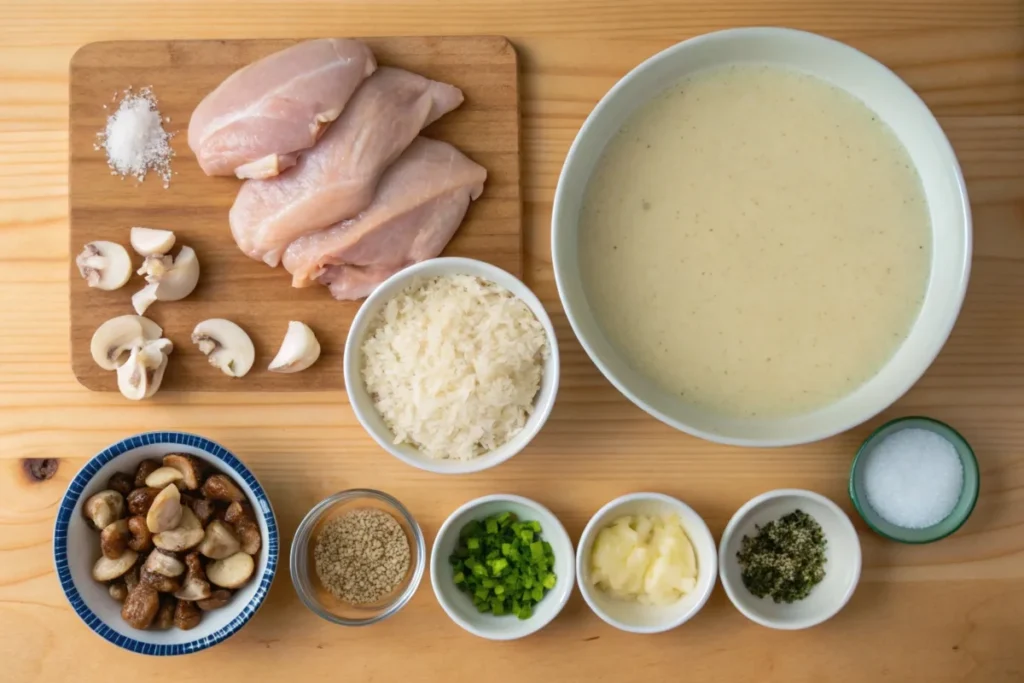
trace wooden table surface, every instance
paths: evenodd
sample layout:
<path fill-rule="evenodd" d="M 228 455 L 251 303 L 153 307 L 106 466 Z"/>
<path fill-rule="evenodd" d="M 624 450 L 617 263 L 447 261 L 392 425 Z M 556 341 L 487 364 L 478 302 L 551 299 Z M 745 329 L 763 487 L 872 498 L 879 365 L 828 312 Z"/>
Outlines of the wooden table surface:
<path fill-rule="evenodd" d="M 552 625 L 524 641 L 500 644 L 474 639 L 446 618 L 426 582 L 400 615 L 368 629 L 342 629 L 319 620 L 299 604 L 284 565 L 262 610 L 238 635 L 213 649 L 172 662 L 175 683 L 278 680 L 419 681 L 503 680 L 570 681 L 696 680 L 823 681 L 1024 681 L 1024 38 L 1024 4 L 1019 0 L 345 0 L 300 3 L 277 0 L 0 0 L 0 681 L 109 681 L 113 675 L 139 680 L 169 663 L 146 660 L 107 645 L 81 624 L 64 599 L 52 568 L 50 535 L 57 503 L 68 481 L 87 458 L 120 437 L 152 428 L 190 430 L 222 442 L 248 462 L 275 504 L 286 550 L 301 516 L 319 499 L 339 489 L 360 486 L 383 488 L 408 504 L 431 540 L 441 522 L 461 501 L 503 490 L 536 497 L 559 515 L 575 538 L 600 504 L 627 491 L 654 488 L 683 498 L 703 514 L 717 536 L 742 502 L 772 487 L 806 487 L 828 495 L 852 513 L 845 490 L 852 452 L 875 423 L 899 415 L 922 413 L 951 422 L 976 446 L 982 470 L 981 498 L 972 518 L 956 536 L 927 547 L 906 547 L 883 541 L 858 522 L 864 553 L 863 580 L 848 607 L 832 621 L 806 632 L 770 632 L 743 619 L 718 587 L 702 614 L 678 631 L 647 637 L 620 634 L 593 616 L 577 593 Z M 547 428 L 524 453 L 494 471 L 447 479 L 415 471 L 380 452 L 358 426 L 342 393 L 276 394 L 161 394 L 153 403 L 130 405 L 115 394 L 89 393 L 75 382 L 69 367 L 67 261 L 67 64 L 79 45 L 103 39 L 356 36 L 419 34 L 506 34 L 520 51 L 527 282 L 549 306 L 559 332 L 563 358 L 561 393 Z M 971 286 L 958 326 L 933 368 L 902 401 L 870 424 L 819 444 L 773 451 L 725 448 L 677 433 L 633 407 L 602 378 L 575 341 L 558 303 L 549 254 L 549 220 L 556 175 L 575 132 L 598 98 L 634 64 L 674 42 L 710 30 L 753 24 L 785 25 L 817 31 L 849 42 L 891 66 L 919 92 L 941 120 L 964 166 L 974 209 L 976 246 Z M 29 458 L 58 458 L 56 476 L 36 482 L 24 465 Z"/>

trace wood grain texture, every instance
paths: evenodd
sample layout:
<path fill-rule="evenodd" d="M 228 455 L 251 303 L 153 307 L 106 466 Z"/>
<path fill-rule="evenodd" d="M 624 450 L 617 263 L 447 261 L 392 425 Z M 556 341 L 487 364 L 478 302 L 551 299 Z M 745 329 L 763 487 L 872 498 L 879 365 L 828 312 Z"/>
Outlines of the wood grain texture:
<path fill-rule="evenodd" d="M 320 621 L 299 603 L 283 567 L 262 610 L 238 635 L 214 649 L 174 661 L 175 681 L 201 683 L 222 680 L 474 681 L 511 672 L 521 679 L 592 683 L 679 679 L 792 683 L 1021 682 L 1024 678 L 1024 372 L 1024 9 L 1019 0 L 750 0 L 325 0 L 312 2 L 169 0 L 0 0 L 0 648 L 5 664 L 0 679 L 22 682 L 105 681 L 112 666 L 137 669 L 146 661 L 103 644 L 80 623 L 63 599 L 52 568 L 50 537 L 56 506 L 68 481 L 89 456 L 118 438 L 147 429 L 188 429 L 222 442 L 246 460 L 274 502 L 286 549 L 301 517 L 317 500 L 340 489 L 369 485 L 393 493 L 415 513 L 430 544 L 445 516 L 471 497 L 501 491 L 530 495 L 552 508 L 576 540 L 590 515 L 611 498 L 633 490 L 659 490 L 683 498 L 705 517 L 717 538 L 733 512 L 753 495 L 774 488 L 800 485 L 830 496 L 852 514 L 844 488 L 854 449 L 875 425 L 891 417 L 922 413 L 951 422 L 973 443 L 982 465 L 981 497 L 972 518 L 956 535 L 931 546 L 910 547 L 884 542 L 855 518 L 865 555 L 862 582 L 848 607 L 838 617 L 808 632 L 780 633 L 754 626 L 733 608 L 719 586 L 700 615 L 680 630 L 650 638 L 621 634 L 596 619 L 576 592 L 559 618 L 537 635 L 511 644 L 476 640 L 449 621 L 425 582 L 401 614 L 369 629 L 342 629 Z M 67 63 L 77 48 L 93 40 L 290 37 L 426 34 L 506 34 L 517 48 L 521 71 L 525 279 L 547 305 L 559 337 L 563 368 L 558 402 L 544 430 L 524 452 L 499 468 L 467 477 L 443 478 L 413 470 L 382 453 L 359 427 L 342 393 L 167 393 L 148 405 L 129 405 L 116 394 L 88 392 L 68 370 Z M 818 444 L 770 451 L 721 447 L 674 432 L 634 407 L 606 382 L 576 343 L 559 306 L 550 264 L 550 210 L 558 171 L 579 125 L 602 94 L 637 62 L 679 40 L 713 29 L 752 24 L 793 26 L 844 40 L 889 65 L 926 100 L 949 136 L 965 170 L 976 224 L 971 288 L 954 334 L 926 376 L 889 411 L 863 426 Z M 29 484 L 19 461 L 30 456 L 62 459 L 54 479 Z"/>
<path fill-rule="evenodd" d="M 312 391 L 344 388 L 342 357 L 347 331 L 361 302 L 336 302 L 324 286 L 294 289 L 284 268 L 272 269 L 245 256 L 234 243 L 226 219 L 241 182 L 234 178 L 209 178 L 201 171 L 187 142 L 187 126 L 192 112 L 201 99 L 237 69 L 299 41 L 291 40 L 225 41 L 112 41 L 89 44 L 76 52 L 70 62 L 70 167 L 69 171 L 70 251 L 74 255 L 89 241 L 105 240 L 127 245 L 131 226 L 142 225 L 175 231 L 178 244 L 195 248 L 202 270 L 197 290 L 180 302 L 155 302 L 145 314 L 161 325 L 175 348 L 161 388 L 165 391 Z M 522 275 L 522 227 L 519 176 L 519 122 L 516 54 L 508 40 L 497 36 L 368 38 L 367 42 L 381 65 L 397 66 L 462 88 L 466 102 L 424 131 L 426 135 L 452 143 L 489 171 L 483 195 L 473 204 L 443 255 L 484 259 L 517 275 Z M 96 149 L 96 136 L 116 108 L 114 97 L 129 87 L 152 87 L 173 140 L 172 180 L 167 187 L 153 174 L 143 182 L 111 175 L 104 151 Z M 90 341 L 96 328 L 111 317 L 132 313 L 131 296 L 146 284 L 139 275 L 119 290 L 108 292 L 90 289 L 70 264 L 70 312 L 73 373 L 84 386 L 95 391 L 117 391 L 116 376 L 99 368 L 91 358 Z M 233 381 L 211 365 L 189 338 L 196 323 L 211 318 L 228 318 L 247 330 L 256 348 L 256 363 L 243 380 Z M 283 374 L 267 371 L 291 319 L 310 324 L 322 346 L 321 359 L 305 373 Z M 136 264 L 142 259 L 128 248 Z"/>

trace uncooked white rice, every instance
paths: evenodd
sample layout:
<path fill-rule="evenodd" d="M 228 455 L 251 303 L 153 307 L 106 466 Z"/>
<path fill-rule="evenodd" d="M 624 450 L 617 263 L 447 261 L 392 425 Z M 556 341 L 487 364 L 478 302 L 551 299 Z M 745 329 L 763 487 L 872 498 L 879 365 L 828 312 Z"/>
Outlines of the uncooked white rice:
<path fill-rule="evenodd" d="M 549 352 L 544 328 L 524 302 L 499 285 L 473 276 L 455 274 L 416 282 L 388 301 L 371 323 L 363 348 L 363 378 L 377 410 L 394 434 L 394 444 L 409 443 L 431 458 L 468 460 L 505 444 L 525 426 L 541 383 L 544 362 Z"/>

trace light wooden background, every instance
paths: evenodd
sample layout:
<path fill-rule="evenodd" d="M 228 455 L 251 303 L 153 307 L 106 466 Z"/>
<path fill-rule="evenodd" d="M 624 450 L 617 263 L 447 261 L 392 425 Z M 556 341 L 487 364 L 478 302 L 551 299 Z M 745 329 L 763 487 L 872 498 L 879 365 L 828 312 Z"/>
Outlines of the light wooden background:
<path fill-rule="evenodd" d="M 0 661 L 2 681 L 110 681 L 115 668 L 137 680 L 150 667 L 183 682 L 301 680 L 392 681 L 530 680 L 599 682 L 657 680 L 1020 682 L 1024 677 L 1024 35 L 1022 0 L 338 0 L 319 2 L 184 0 L 0 1 Z M 850 510 L 844 491 L 851 454 L 871 425 L 819 444 L 770 452 L 719 447 L 671 431 L 633 407 L 604 381 L 576 344 L 559 308 L 550 266 L 548 228 L 554 186 L 563 156 L 585 115 L 608 87 L 638 61 L 678 40 L 709 30 L 749 24 L 779 24 L 814 30 L 848 41 L 896 69 L 930 104 L 953 141 L 967 176 L 976 218 L 976 253 L 971 287 L 960 323 L 939 360 L 915 389 L 883 417 L 922 412 L 953 423 L 975 445 L 982 467 L 982 496 L 973 517 L 957 535 L 929 547 L 904 547 L 881 541 L 859 524 L 864 551 L 863 581 L 848 607 L 834 620 L 809 632 L 771 632 L 745 621 L 718 588 L 702 614 L 680 630 L 650 638 L 620 634 L 593 617 L 577 594 L 552 626 L 524 641 L 495 645 L 466 635 L 443 614 L 426 582 L 401 615 L 368 629 L 346 630 L 320 621 L 300 606 L 282 569 L 264 608 L 238 636 L 213 649 L 170 664 L 143 660 L 104 644 L 78 621 L 64 600 L 51 566 L 50 532 L 55 506 L 68 480 L 87 457 L 119 437 L 155 427 L 192 430 L 227 444 L 253 468 L 275 503 L 286 547 L 301 516 L 318 499 L 338 489 L 361 485 L 383 488 L 410 505 L 431 540 L 443 518 L 461 502 L 487 492 L 508 491 L 534 496 L 555 510 L 575 537 L 598 506 L 627 490 L 658 489 L 684 498 L 705 516 L 717 536 L 735 508 L 760 491 L 802 485 L 830 496 Z M 522 73 L 526 278 L 553 312 L 563 348 L 563 386 L 549 425 L 527 451 L 494 471 L 453 479 L 421 474 L 378 451 L 356 423 L 342 393 L 271 395 L 168 394 L 150 405 L 129 405 L 115 395 L 90 393 L 77 385 L 69 369 L 66 230 L 67 62 L 78 45 L 100 39 L 288 37 L 421 34 L 504 33 L 519 49 Z M 60 457 L 57 476 L 41 484 L 27 481 L 21 458 Z"/>

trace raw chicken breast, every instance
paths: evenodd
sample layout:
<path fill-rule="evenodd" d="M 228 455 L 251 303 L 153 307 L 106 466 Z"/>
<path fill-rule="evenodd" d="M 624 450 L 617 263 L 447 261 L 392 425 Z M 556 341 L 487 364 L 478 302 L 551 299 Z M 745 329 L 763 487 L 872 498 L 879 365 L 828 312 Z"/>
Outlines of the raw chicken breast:
<path fill-rule="evenodd" d="M 299 237 L 355 216 L 370 204 L 380 176 L 414 139 L 421 129 L 461 104 L 463 97 L 460 89 L 402 70 L 384 67 L 377 70 L 356 92 L 342 114 L 313 149 L 301 156 L 294 169 L 274 179 L 245 181 L 229 214 L 231 230 L 237 245 L 250 257 L 276 267 L 285 248 Z"/>
<path fill-rule="evenodd" d="M 270 55 L 243 68 L 231 75 L 201 101 L 192 114 L 188 132 L 188 143 L 206 175 L 236 175 L 241 178 L 264 178 L 273 176 L 296 163 L 298 153 L 313 146 L 327 125 L 338 117 L 357 88 L 376 68 L 376 62 L 369 48 L 357 40 L 323 39 L 304 42 Z"/>
<path fill-rule="evenodd" d="M 481 194 L 487 171 L 447 143 L 419 136 L 382 177 L 373 203 L 357 217 L 296 240 L 286 250 L 283 260 L 285 268 L 293 274 L 293 286 L 308 286 L 317 280 L 329 286 L 332 294 L 339 299 L 358 299 L 366 296 L 382 281 L 402 268 L 440 254 L 459 226 L 471 201 Z"/>

